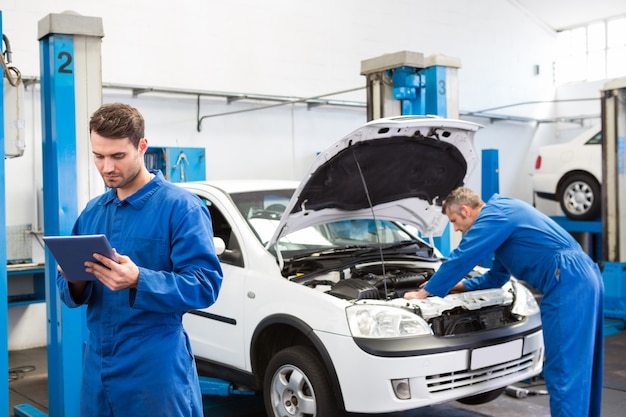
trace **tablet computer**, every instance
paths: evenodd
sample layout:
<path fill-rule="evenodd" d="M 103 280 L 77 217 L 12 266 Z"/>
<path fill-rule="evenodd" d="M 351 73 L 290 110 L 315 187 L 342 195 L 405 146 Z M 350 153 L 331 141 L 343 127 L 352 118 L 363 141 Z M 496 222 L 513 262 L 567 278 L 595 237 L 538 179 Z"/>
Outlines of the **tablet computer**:
<path fill-rule="evenodd" d="M 93 235 L 52 236 L 44 236 L 43 239 L 46 245 L 62 269 L 68 280 L 73 281 L 86 281 L 95 279 L 94 275 L 85 271 L 84 263 L 87 261 L 97 262 L 92 253 L 98 253 L 115 260 L 115 255 L 105 235 L 101 234 Z"/>

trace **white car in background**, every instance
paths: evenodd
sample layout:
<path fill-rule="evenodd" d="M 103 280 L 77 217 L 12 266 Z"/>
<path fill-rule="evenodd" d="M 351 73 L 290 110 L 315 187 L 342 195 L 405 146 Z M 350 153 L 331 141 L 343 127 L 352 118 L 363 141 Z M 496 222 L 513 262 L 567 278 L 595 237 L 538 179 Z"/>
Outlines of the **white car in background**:
<path fill-rule="evenodd" d="M 423 407 L 453 400 L 475 405 L 498 398 L 506 386 L 541 373 L 543 362 L 543 335 L 538 305 L 530 292 L 513 278 L 504 287 L 409 301 L 402 298 L 405 292 L 417 289 L 434 274 L 444 259 L 436 249 L 411 231 L 417 229 L 425 236 L 440 234 L 449 220 L 441 213 L 441 200 L 462 183 L 478 161 L 472 138 L 480 126 L 472 123 L 438 118 L 400 117 L 369 122 L 320 154 L 302 182 L 257 181 L 188 182 L 179 185 L 199 196 L 211 213 L 224 279 L 217 302 L 207 309 L 188 312 L 184 317 L 200 375 L 224 379 L 239 387 L 262 392 L 267 416 L 341 416 L 344 411 L 377 415 Z"/>
<path fill-rule="evenodd" d="M 601 213 L 602 154 L 602 129 L 598 126 L 584 132 L 566 143 L 541 146 L 536 161 L 533 176 L 533 189 L 536 196 L 540 198 L 552 200 L 559 202 L 561 209 L 567 217 L 576 220 L 593 220 L 600 217 Z"/>

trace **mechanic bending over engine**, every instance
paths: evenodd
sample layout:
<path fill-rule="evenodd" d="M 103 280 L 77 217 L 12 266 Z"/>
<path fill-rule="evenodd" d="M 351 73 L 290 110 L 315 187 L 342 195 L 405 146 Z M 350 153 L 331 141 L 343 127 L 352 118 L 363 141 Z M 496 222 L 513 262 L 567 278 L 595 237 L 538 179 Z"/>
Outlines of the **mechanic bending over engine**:
<path fill-rule="evenodd" d="M 598 267 L 573 238 L 550 218 L 524 202 L 495 194 L 485 204 L 478 194 L 465 187 L 454 189 L 443 203 L 442 210 L 457 230 L 465 234 L 458 246 L 440 268 L 420 290 L 406 293 L 405 299 L 424 298 L 431 294 L 442 297 L 450 291 L 465 291 L 499 287 L 505 284 L 512 274 L 544 294 L 540 306 L 542 320 L 545 350 L 544 376 L 550 397 L 551 417 L 600 416 L 603 373 L 603 280 Z M 459 281 L 479 262 L 494 253 L 493 267 L 483 275 Z"/>
<path fill-rule="evenodd" d="M 81 417 L 102 417 L 125 416 L 142 417 L 203 416 L 202 396 L 194 358 L 188 336 L 182 324 L 182 315 L 190 310 L 208 307 L 215 302 L 222 282 L 222 270 L 214 249 L 212 225 L 208 209 L 193 194 L 167 181 L 160 171 L 149 172 L 144 163 L 148 142 L 144 135 L 144 119 L 138 110 L 125 104 L 115 103 L 101 106 L 90 119 L 90 139 L 95 165 L 109 190 L 89 202 L 74 224 L 72 234 L 106 234 L 116 253 L 118 263 L 99 254 L 93 256 L 103 264 L 85 262 L 86 271 L 94 274 L 94 281 L 73 281 L 60 272 L 56 279 L 61 299 L 70 307 L 85 305 L 89 338 L 84 350 L 80 411 Z"/>

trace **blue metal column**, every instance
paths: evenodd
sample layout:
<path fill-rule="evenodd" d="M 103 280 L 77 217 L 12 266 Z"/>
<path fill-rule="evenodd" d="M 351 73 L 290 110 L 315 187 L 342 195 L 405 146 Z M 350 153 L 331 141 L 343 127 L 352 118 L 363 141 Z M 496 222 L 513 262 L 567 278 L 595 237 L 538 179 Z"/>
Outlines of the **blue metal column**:
<path fill-rule="evenodd" d="M 77 212 L 76 185 L 75 114 L 73 63 L 65 64 L 73 54 L 73 37 L 69 35 L 54 35 L 48 37 L 41 42 L 40 56 L 42 69 L 41 86 L 42 104 L 43 187 L 44 207 L 44 230 L 47 235 L 56 235 L 70 234 L 73 223 L 77 216 Z M 49 411 L 51 416 L 78 416 L 78 404 L 75 393 L 80 392 L 80 381 L 82 372 L 81 331 L 81 311 L 77 309 L 69 309 L 60 301 L 56 288 L 56 263 L 49 253 L 46 253 L 46 294 L 48 325 L 48 369 Z"/>
<path fill-rule="evenodd" d="M 426 67 L 420 72 L 424 77 L 425 114 L 431 115 L 435 115 L 448 118 L 458 118 L 458 95 L 457 70 L 460 66 L 459 60 L 453 58 L 437 55 L 427 57 L 425 61 Z M 434 243 L 440 250 L 444 256 L 448 256 L 453 248 L 450 225 L 448 222 L 441 236 L 434 238 Z"/>
<path fill-rule="evenodd" d="M 488 201 L 494 194 L 499 192 L 499 171 L 498 150 L 494 149 L 486 149 L 482 151 L 481 193 L 481 197 L 483 201 Z M 489 268 L 493 265 L 493 256 L 491 256 L 481 262 L 481 266 Z"/>
<path fill-rule="evenodd" d="M 96 37 L 99 43 L 103 35 L 101 19 L 68 14 L 50 14 L 39 22 L 41 77 L 44 219 L 44 230 L 46 235 L 68 235 L 78 215 L 81 200 L 88 196 L 80 185 L 84 178 L 89 178 L 88 169 L 80 168 L 92 163 L 83 150 L 88 147 L 88 131 L 85 127 L 89 115 L 101 101 L 101 74 L 100 61 L 96 63 L 95 73 L 89 82 L 98 84 L 99 94 L 95 100 L 86 97 L 85 87 L 88 69 L 86 65 L 85 39 Z M 46 295 L 48 322 L 48 384 L 50 417 L 73 417 L 79 415 L 79 397 L 82 372 L 84 309 L 69 309 L 60 300 L 56 286 L 56 263 L 50 254 L 46 252 Z"/>
<path fill-rule="evenodd" d="M 481 192 L 481 194 L 483 201 L 488 201 L 494 194 L 499 192 L 499 172 L 498 149 L 484 149 L 482 153 Z"/>
<path fill-rule="evenodd" d="M 443 117 L 455 119 L 459 117 L 458 100 L 458 69 L 461 65 L 459 59 L 442 55 L 433 55 L 426 58 L 425 63 L 425 67 L 421 72 L 425 78 L 426 114 L 437 115 Z"/>
<path fill-rule="evenodd" d="M 0 372 L 7 377 L 8 373 L 8 330 L 6 324 L 8 321 L 7 283 L 6 234 L 6 207 L 5 166 L 5 145 L 4 122 L 4 73 L 1 69 L 2 79 L 0 82 L 0 113 L 0 172 L 2 176 L 0 183 L 0 276 L 3 276 L 0 280 L 0 319 L 3 324 L 0 334 Z M 9 406 L 9 402 L 8 379 L 0 378 L 0 397 L 3 399 L 0 402 L 0 410 L 8 410 Z M 2 39 L 2 13 L 0 10 L 0 39 Z"/>

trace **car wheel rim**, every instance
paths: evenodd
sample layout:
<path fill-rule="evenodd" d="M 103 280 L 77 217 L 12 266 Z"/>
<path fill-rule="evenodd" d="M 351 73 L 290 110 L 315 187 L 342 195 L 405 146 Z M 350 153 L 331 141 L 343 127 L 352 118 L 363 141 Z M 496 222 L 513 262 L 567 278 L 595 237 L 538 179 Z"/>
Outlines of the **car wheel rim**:
<path fill-rule="evenodd" d="M 296 367 L 291 365 L 285 365 L 278 369 L 272 378 L 271 397 L 276 416 L 287 417 L 295 416 L 302 417 L 316 416 L 316 402 L 314 393 L 311 383 L 304 373 Z"/>
<path fill-rule="evenodd" d="M 572 182 L 565 191 L 564 196 L 565 205 L 571 213 L 580 214 L 587 212 L 593 203 L 594 199 L 593 191 L 589 185 L 583 182 Z"/>

